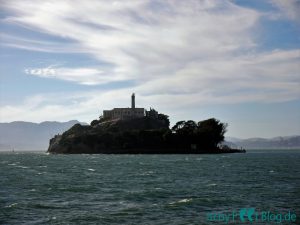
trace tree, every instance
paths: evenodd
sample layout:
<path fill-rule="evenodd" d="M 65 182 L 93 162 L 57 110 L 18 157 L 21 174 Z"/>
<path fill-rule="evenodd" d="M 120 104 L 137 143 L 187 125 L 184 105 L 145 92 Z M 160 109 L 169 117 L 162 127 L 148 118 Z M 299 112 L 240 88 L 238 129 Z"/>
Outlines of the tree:
<path fill-rule="evenodd" d="M 158 114 L 158 119 L 164 121 L 168 128 L 170 125 L 169 116 L 164 114 L 160 114 L 162 113 Z"/>
<path fill-rule="evenodd" d="M 228 125 L 226 123 L 222 123 L 218 120 L 214 118 L 198 122 L 197 127 L 197 131 L 196 131 L 199 142 L 201 143 L 203 147 L 206 147 L 217 148 L 218 144 L 224 141 L 224 134 L 226 133 Z"/>
<path fill-rule="evenodd" d="M 185 123 L 182 129 L 183 129 L 185 133 L 191 134 L 194 133 L 195 130 L 196 132 L 197 126 L 196 122 L 192 120 L 189 120 L 186 122 Z"/>
<path fill-rule="evenodd" d="M 91 122 L 91 126 L 94 126 L 100 123 L 100 121 L 98 120 L 94 120 Z"/>
<path fill-rule="evenodd" d="M 185 123 L 185 121 L 178 121 L 172 128 L 171 130 L 176 133 L 184 127 Z"/>

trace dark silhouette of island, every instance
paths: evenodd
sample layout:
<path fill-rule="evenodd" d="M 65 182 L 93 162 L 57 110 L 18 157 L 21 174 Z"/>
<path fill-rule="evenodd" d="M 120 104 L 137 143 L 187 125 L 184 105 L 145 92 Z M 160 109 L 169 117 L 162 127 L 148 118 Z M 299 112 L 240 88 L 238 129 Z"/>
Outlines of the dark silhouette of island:
<path fill-rule="evenodd" d="M 208 119 L 203 121 L 197 122 L 191 120 L 178 122 L 170 129 L 169 116 L 158 112 L 152 108 L 148 111 L 143 108 L 135 108 L 135 95 L 133 94 L 131 98 L 131 108 L 115 108 L 111 110 L 104 110 L 102 116 L 97 120 L 93 120 L 90 125 L 86 125 L 76 124 L 61 135 L 57 135 L 50 139 L 50 144 L 48 149 L 48 153 L 74 154 L 96 154 L 100 153 L 111 154 L 196 154 L 245 152 L 245 150 L 233 149 L 220 144 L 224 141 L 224 135 L 226 131 L 227 125 L 214 118 Z"/>

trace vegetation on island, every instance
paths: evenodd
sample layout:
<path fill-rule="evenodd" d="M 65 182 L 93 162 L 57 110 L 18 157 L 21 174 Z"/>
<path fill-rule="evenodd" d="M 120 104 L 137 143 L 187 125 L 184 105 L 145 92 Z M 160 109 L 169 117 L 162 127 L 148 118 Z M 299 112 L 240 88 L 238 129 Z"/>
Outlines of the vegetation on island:
<path fill-rule="evenodd" d="M 214 118 L 208 119 L 203 121 L 197 122 L 191 120 L 178 122 L 170 129 L 170 124 L 168 116 L 160 113 L 156 118 L 150 117 L 135 118 L 124 120 L 105 120 L 102 118 L 98 120 L 93 120 L 90 125 L 85 125 L 77 124 L 61 135 L 57 135 L 50 140 L 50 144 L 48 152 L 53 153 L 64 153 L 68 154 L 77 153 L 124 153 L 128 154 L 132 153 L 136 154 L 159 153 L 163 154 L 174 153 L 214 153 L 235 152 L 239 150 L 232 150 L 226 147 L 222 147 L 221 144 L 224 140 L 224 135 L 228 125 Z"/>

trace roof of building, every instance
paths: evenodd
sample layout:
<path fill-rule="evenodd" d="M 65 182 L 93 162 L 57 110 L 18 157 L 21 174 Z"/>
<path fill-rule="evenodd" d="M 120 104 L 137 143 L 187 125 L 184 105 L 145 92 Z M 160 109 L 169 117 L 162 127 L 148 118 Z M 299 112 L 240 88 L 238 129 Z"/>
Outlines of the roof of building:
<path fill-rule="evenodd" d="M 126 110 L 124 109 L 129 110 L 127 109 L 132 110 L 146 110 L 143 108 L 132 108 L 128 107 L 126 108 L 114 108 L 111 110 Z"/>

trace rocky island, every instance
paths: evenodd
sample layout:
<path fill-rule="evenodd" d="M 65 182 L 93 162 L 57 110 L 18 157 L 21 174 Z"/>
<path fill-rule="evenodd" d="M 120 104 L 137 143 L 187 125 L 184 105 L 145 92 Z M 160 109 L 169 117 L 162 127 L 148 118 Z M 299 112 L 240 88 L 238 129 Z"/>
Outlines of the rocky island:
<path fill-rule="evenodd" d="M 170 130 L 169 116 L 159 113 L 152 108 L 148 111 L 143 108 L 135 108 L 135 95 L 133 94 L 131 98 L 131 108 L 115 108 L 111 110 L 104 110 L 102 116 L 97 120 L 93 120 L 90 125 L 86 125 L 76 124 L 61 135 L 56 135 L 50 140 L 50 144 L 48 149 L 48 153 L 72 154 L 96 154 L 100 153 L 113 154 L 192 154 L 225 153 L 244 152 L 244 150 L 232 149 L 221 144 L 224 140 L 224 135 L 226 131 L 227 125 L 213 118 L 198 122 L 190 120 L 177 122 Z"/>

